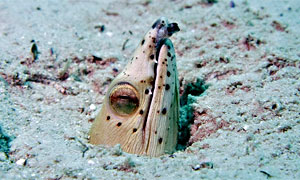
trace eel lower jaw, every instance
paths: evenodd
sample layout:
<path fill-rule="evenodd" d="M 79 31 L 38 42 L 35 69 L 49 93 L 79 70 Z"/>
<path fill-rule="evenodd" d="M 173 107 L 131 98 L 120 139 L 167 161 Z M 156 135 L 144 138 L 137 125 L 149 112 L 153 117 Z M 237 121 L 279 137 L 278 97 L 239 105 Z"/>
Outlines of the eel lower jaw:
<path fill-rule="evenodd" d="M 168 38 L 166 38 L 159 40 L 156 44 L 156 61 L 158 62 L 160 52 L 161 48 L 165 43 L 167 39 Z"/>

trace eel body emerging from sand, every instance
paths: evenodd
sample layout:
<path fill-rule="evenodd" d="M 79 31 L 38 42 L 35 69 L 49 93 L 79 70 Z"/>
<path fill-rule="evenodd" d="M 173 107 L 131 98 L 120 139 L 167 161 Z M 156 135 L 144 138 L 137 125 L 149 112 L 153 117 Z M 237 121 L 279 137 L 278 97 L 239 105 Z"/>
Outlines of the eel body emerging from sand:
<path fill-rule="evenodd" d="M 177 141 L 177 137 L 179 113 L 179 85 L 174 47 L 169 37 L 180 29 L 176 23 L 169 23 L 167 19 L 162 17 L 155 22 L 150 30 L 145 35 L 138 46 L 133 56 L 124 69 L 111 83 L 103 103 L 102 108 L 91 128 L 89 141 L 93 144 L 103 144 L 113 146 L 119 143 L 124 151 L 129 153 L 153 156 L 158 156 L 166 153 L 170 153 L 174 152 Z"/>

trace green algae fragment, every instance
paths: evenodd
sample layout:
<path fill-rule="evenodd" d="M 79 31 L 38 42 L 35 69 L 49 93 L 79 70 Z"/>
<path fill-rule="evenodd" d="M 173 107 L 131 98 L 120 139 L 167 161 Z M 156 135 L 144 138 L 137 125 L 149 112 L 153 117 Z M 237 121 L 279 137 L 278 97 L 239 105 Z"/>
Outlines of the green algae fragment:
<path fill-rule="evenodd" d="M 10 147 L 10 143 L 12 139 L 12 138 L 5 134 L 2 130 L 1 125 L 0 127 L 0 152 L 3 152 L 8 156 L 9 151 Z"/>

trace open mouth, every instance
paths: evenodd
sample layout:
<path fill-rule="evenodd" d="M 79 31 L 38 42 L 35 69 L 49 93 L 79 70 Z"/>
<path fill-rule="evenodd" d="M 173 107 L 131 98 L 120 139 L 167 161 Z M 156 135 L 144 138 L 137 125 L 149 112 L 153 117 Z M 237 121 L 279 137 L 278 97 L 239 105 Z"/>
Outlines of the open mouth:
<path fill-rule="evenodd" d="M 166 39 L 171 36 L 175 33 L 179 31 L 180 31 L 180 30 L 177 23 L 171 23 L 164 26 L 161 26 L 161 24 L 159 24 L 159 29 L 157 34 L 156 53 L 156 60 L 158 60 L 158 58 L 162 45 L 165 44 Z"/>
<path fill-rule="evenodd" d="M 180 31 L 180 28 L 179 28 L 177 23 L 170 23 L 172 24 L 168 24 L 167 30 L 168 34 L 168 36 L 173 36 L 171 35 L 177 32 Z"/>

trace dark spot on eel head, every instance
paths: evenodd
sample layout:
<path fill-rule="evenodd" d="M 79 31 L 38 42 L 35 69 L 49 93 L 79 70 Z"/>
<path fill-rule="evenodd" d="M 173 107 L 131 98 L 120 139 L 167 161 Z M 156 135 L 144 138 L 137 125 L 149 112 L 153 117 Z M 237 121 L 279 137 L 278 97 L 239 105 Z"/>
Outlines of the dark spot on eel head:
<path fill-rule="evenodd" d="M 149 90 L 147 88 L 145 91 L 145 94 L 149 94 Z"/>
<path fill-rule="evenodd" d="M 110 116 L 107 116 L 106 120 L 110 120 Z"/>
<path fill-rule="evenodd" d="M 141 45 L 143 45 L 145 41 L 145 39 L 143 39 L 141 43 Z"/>
<path fill-rule="evenodd" d="M 119 127 L 123 124 L 120 122 L 116 125 Z"/>
<path fill-rule="evenodd" d="M 168 57 L 171 57 L 171 53 L 169 52 L 167 53 Z"/>
<path fill-rule="evenodd" d="M 152 38 L 154 44 L 155 42 L 156 44 L 156 38 Z"/>
<path fill-rule="evenodd" d="M 152 25 L 152 29 L 153 29 L 159 24 L 159 20 L 158 20 Z"/>
<path fill-rule="evenodd" d="M 140 110 L 139 114 L 141 115 L 145 112 L 143 110 Z"/>
<path fill-rule="evenodd" d="M 133 132 L 134 134 L 137 130 L 135 127 L 133 130 Z"/>
<path fill-rule="evenodd" d="M 152 55 L 154 54 L 150 55 L 150 59 L 154 60 L 152 59 L 154 59 L 154 55 Z"/>

